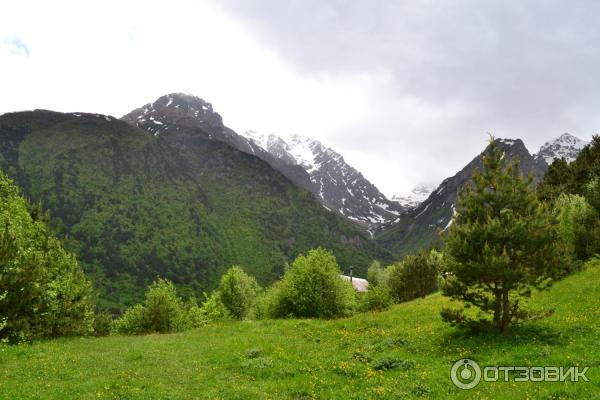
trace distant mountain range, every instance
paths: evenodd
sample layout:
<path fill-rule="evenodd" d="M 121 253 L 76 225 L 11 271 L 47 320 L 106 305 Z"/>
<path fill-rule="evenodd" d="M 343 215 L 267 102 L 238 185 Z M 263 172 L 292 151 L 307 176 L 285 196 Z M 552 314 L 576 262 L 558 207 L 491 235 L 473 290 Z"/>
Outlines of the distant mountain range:
<path fill-rule="evenodd" d="M 447 230 L 451 224 L 456 207 L 459 192 L 470 179 L 475 169 L 482 168 L 481 153 L 455 175 L 446 179 L 421 203 L 393 223 L 386 226 L 376 233 L 376 240 L 391 251 L 396 256 L 401 256 L 427 246 L 432 246 L 440 240 L 439 233 Z M 540 182 L 548 167 L 548 163 L 563 157 L 570 161 L 574 160 L 578 153 L 587 143 L 569 134 L 564 134 L 554 140 L 544 144 L 536 154 L 532 155 L 521 139 L 496 139 L 499 146 L 505 153 L 508 159 L 519 158 L 521 171 L 525 175 L 532 174 L 535 185 Z"/>
<path fill-rule="evenodd" d="M 400 204 L 404 208 L 408 211 L 415 208 L 428 198 L 431 193 L 435 188 L 435 186 L 427 185 L 417 185 L 411 192 L 403 194 L 397 194 L 392 196 L 392 200 Z"/>
<path fill-rule="evenodd" d="M 374 259 L 390 262 L 395 257 L 435 244 L 451 224 L 459 191 L 471 178 L 474 169 L 482 167 L 479 156 L 435 188 L 420 185 L 410 193 L 388 199 L 340 154 L 317 140 L 298 135 L 286 137 L 249 131 L 241 135 L 228 128 L 210 103 L 190 94 L 172 93 L 136 109 L 119 119 L 101 114 L 71 113 L 67 114 L 41 110 L 0 115 L 0 168 L 16 181 L 27 197 L 49 209 L 53 229 L 66 239 L 65 246 L 74 252 L 98 285 L 103 306 L 117 309 L 139 300 L 140 288 L 159 275 L 169 278 L 190 294 L 197 294 L 214 286 L 225 267 L 239 263 L 264 283 L 274 280 L 281 273 L 284 263 L 313 247 L 322 246 L 332 250 L 344 269 L 353 266 L 357 276 L 365 276 L 368 264 Z M 586 143 L 568 133 L 545 144 L 533 156 L 520 139 L 497 139 L 508 158 L 519 157 L 523 173 L 532 173 L 538 183 L 553 160 L 562 156 L 571 162 Z"/>

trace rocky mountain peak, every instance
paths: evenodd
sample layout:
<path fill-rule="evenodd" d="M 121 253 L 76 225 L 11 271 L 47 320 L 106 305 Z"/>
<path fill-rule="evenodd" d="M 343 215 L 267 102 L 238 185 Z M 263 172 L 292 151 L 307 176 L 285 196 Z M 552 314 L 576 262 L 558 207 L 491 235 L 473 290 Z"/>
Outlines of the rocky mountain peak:
<path fill-rule="evenodd" d="M 142 128 L 156 135 L 163 133 L 169 130 L 169 125 L 194 123 L 194 125 L 203 124 L 212 128 L 223 128 L 223 121 L 221 116 L 213 110 L 212 104 L 196 96 L 183 93 L 172 93 L 159 97 L 156 101 L 147 104 L 133 111 L 122 118 L 125 121 Z"/>
<path fill-rule="evenodd" d="M 536 160 L 544 160 L 549 166 L 555 159 L 564 158 L 568 162 L 572 162 L 577 156 L 583 147 L 590 143 L 568 133 L 564 133 L 557 138 L 548 142 L 541 146 L 539 151 L 535 155 Z"/>
<path fill-rule="evenodd" d="M 406 210 L 411 210 L 415 208 L 420 204 L 427 199 L 427 198 L 436 187 L 432 185 L 419 184 L 413 188 L 410 192 L 406 193 L 399 193 L 393 196 L 391 200 L 396 202 L 403 206 Z"/>
<path fill-rule="evenodd" d="M 271 134 L 261 134 L 251 131 L 244 134 L 248 139 L 288 165 L 296 165 L 301 167 L 309 174 L 312 185 L 311 190 L 324 206 L 335 211 L 368 230 L 372 231 L 381 225 L 397 219 L 404 209 L 400 204 L 389 200 L 371 183 L 358 171 L 346 163 L 343 156 L 315 139 L 296 134 L 284 137 Z"/>

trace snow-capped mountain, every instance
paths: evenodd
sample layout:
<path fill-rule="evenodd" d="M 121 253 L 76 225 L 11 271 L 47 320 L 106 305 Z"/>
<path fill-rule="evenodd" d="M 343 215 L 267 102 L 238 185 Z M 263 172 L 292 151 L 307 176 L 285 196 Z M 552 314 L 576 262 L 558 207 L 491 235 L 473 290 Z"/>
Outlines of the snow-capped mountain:
<path fill-rule="evenodd" d="M 371 231 L 382 224 L 395 219 L 404 211 L 403 206 L 389 200 L 373 185 L 357 171 L 346 163 L 341 155 L 324 146 L 320 142 L 296 135 L 284 139 L 274 134 L 266 135 L 251 131 L 241 135 L 223 125 L 222 117 L 214 111 L 211 104 L 196 96 L 180 93 L 173 93 L 161 97 L 154 102 L 137 109 L 126 115 L 122 119 L 147 131 L 155 136 L 188 135 L 192 132 L 210 140 L 222 141 L 239 150 L 262 159 L 298 186 L 314 194 L 325 207 L 342 215 Z"/>
<path fill-rule="evenodd" d="M 407 210 L 411 210 L 415 208 L 428 198 L 431 193 L 435 188 L 434 186 L 421 184 L 414 187 L 411 191 L 407 193 L 397 194 L 393 196 L 391 200 L 397 202 Z"/>
<path fill-rule="evenodd" d="M 382 193 L 357 170 L 345 162 L 344 158 L 338 153 L 316 140 L 299 135 L 294 135 L 284 138 L 274 134 L 265 134 L 249 131 L 244 134 L 252 142 L 289 165 L 299 165 L 309 174 L 313 187 L 313 192 L 326 207 L 336 211 L 353 221 L 371 231 L 383 224 L 396 219 L 405 210 L 403 206 L 386 198 Z"/>
<path fill-rule="evenodd" d="M 533 156 L 537 159 L 543 159 L 548 165 L 552 164 L 555 159 L 565 158 L 566 161 L 570 163 L 575 159 L 583 147 L 589 143 L 574 136 L 568 133 L 565 133 L 557 138 L 542 145 L 538 153 Z"/>

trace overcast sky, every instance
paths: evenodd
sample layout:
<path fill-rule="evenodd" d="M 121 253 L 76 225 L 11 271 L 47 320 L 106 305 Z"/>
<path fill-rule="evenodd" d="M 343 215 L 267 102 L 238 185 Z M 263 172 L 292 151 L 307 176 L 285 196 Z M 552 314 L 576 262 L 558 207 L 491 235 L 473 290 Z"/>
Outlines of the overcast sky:
<path fill-rule="evenodd" d="M 282 134 L 298 133 L 318 139 L 339 152 L 387 195 L 408 190 L 418 183 L 435 184 L 458 171 L 485 146 L 488 131 L 499 137 L 522 138 L 533 153 L 546 141 L 567 131 L 588 141 L 600 128 L 600 1 L 443 1 L 237 0 L 211 1 L 34 1 L 17 0 L 0 2 L 0 113 L 38 108 L 105 113 L 118 117 L 169 92 L 185 91 L 211 101 L 228 126 L 240 132 L 251 129 Z"/>

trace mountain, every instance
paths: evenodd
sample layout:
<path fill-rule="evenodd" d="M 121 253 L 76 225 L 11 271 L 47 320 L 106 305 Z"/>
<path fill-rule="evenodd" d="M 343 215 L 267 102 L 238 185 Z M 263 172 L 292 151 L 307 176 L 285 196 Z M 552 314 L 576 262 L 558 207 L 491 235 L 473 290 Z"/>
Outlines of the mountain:
<path fill-rule="evenodd" d="M 264 284 L 272 281 L 282 273 L 285 262 L 316 246 L 322 246 L 333 251 L 343 269 L 353 266 L 358 276 L 365 276 L 368 264 L 374 259 L 389 260 L 389 253 L 382 251 L 359 228 L 326 209 L 308 192 L 298 187 L 266 162 L 229 144 L 236 139 L 204 102 L 180 96 L 173 96 L 168 108 L 188 111 L 171 113 L 155 104 L 141 118 L 135 117 L 142 129 L 128 122 L 104 115 L 79 113 L 66 114 L 41 110 L 0 115 L 0 168 L 16 181 L 26 196 L 50 212 L 50 224 L 59 237 L 64 238 L 67 249 L 74 252 L 99 289 L 100 305 L 117 310 L 138 301 L 143 292 L 141 288 L 160 276 L 173 280 L 183 294 L 201 297 L 202 292 L 213 288 L 224 270 L 234 264 L 241 265 Z M 205 116 L 203 124 L 187 115 L 191 113 Z"/>
<path fill-rule="evenodd" d="M 263 134 L 248 130 L 245 134 L 248 140 L 280 160 L 290 166 L 301 166 L 308 174 L 312 183 L 312 191 L 324 206 L 340 214 L 371 232 L 383 224 L 396 219 L 405 209 L 401 204 L 388 200 L 382 193 L 357 170 L 348 164 L 340 154 L 325 146 L 319 141 L 299 135 L 293 135 L 283 138 L 274 134 Z"/>
<path fill-rule="evenodd" d="M 428 198 L 415 208 L 406 214 L 397 222 L 377 232 L 375 237 L 378 242 L 389 250 L 396 256 L 401 256 L 436 244 L 439 240 L 439 233 L 448 229 L 452 221 L 460 189 L 471 180 L 474 170 L 482 167 L 481 156 L 487 151 L 487 147 L 481 154 L 476 157 L 460 171 L 453 176 L 446 179 L 430 194 Z M 496 139 L 498 146 L 505 152 L 507 159 L 519 158 L 521 171 L 526 175 L 532 173 L 535 184 L 539 183 L 548 167 L 545 161 L 533 157 L 520 139 Z"/>
<path fill-rule="evenodd" d="M 298 186 L 312 192 L 313 187 L 309 176 L 302 167 L 287 163 L 272 155 L 250 140 L 225 126 L 221 115 L 214 111 L 211 104 L 196 96 L 183 93 L 173 93 L 162 96 L 152 103 L 147 104 L 123 116 L 122 120 L 145 130 L 156 136 L 168 134 L 178 131 L 184 127 L 206 131 L 209 139 L 221 141 L 243 152 L 255 155 L 265 161 L 275 169 L 280 172 Z"/>
<path fill-rule="evenodd" d="M 415 208 L 424 201 L 428 198 L 431 193 L 435 188 L 434 186 L 426 185 L 421 184 L 414 187 L 409 193 L 399 194 L 394 195 L 391 200 L 397 202 L 407 211 L 411 210 Z"/>
<path fill-rule="evenodd" d="M 575 159 L 579 153 L 589 142 L 584 141 L 568 133 L 565 133 L 557 138 L 542 145 L 538 153 L 533 156 L 538 160 L 543 159 L 549 166 L 556 159 L 564 158 L 569 163 L 575 160 Z"/>

